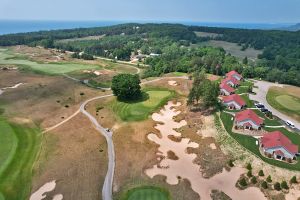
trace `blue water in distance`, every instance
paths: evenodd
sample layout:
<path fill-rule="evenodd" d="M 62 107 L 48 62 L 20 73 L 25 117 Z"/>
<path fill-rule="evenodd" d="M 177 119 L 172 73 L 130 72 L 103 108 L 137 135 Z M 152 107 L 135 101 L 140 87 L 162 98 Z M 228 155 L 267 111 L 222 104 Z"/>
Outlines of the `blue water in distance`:
<path fill-rule="evenodd" d="M 108 26 L 125 23 L 129 23 L 129 21 L 33 21 L 11 20 L 0 20 L 0 35 L 14 33 L 31 32 L 35 31 L 48 30 L 67 29 L 78 28 L 99 27 Z M 200 22 L 193 22 L 181 21 L 177 22 L 171 21 L 173 22 L 161 21 L 137 21 L 137 23 L 178 23 L 188 25 L 202 26 L 219 27 L 239 28 L 254 29 L 273 29 L 285 27 L 292 25 L 293 24 L 266 24 L 244 23 L 222 23 Z"/>

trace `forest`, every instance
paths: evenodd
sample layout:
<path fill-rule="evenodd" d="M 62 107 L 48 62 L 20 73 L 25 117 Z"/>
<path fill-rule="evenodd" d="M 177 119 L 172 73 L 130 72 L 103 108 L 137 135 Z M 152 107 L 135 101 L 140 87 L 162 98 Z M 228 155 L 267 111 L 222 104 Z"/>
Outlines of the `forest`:
<path fill-rule="evenodd" d="M 230 70 L 234 69 L 241 73 L 246 77 L 251 78 L 259 78 L 274 82 L 285 83 L 300 86 L 300 31 L 296 32 L 264 30 L 254 30 L 192 26 L 188 26 L 177 24 L 141 24 L 131 23 L 105 27 L 85 28 L 64 30 L 44 31 L 4 35 L 0 35 L 0 46 L 24 45 L 35 46 L 42 46 L 46 48 L 54 48 L 66 51 L 80 52 L 84 51 L 88 55 L 92 55 L 112 58 L 116 58 L 120 60 L 129 60 L 132 53 L 136 54 L 140 53 L 149 55 L 151 53 L 160 54 L 160 56 L 154 57 L 149 57 L 143 62 L 151 66 L 144 73 L 143 77 L 158 76 L 162 74 L 176 71 L 183 72 L 192 72 L 204 69 L 211 74 L 223 75 Z M 210 40 L 213 38 L 205 37 L 197 37 L 194 31 L 220 34 L 213 40 L 219 40 L 236 43 L 241 46 L 241 51 L 251 47 L 262 51 L 255 63 L 248 63 L 247 58 L 242 61 L 227 53 L 221 48 L 215 48 L 197 45 L 204 41 Z M 78 38 L 82 38 L 88 36 L 98 36 L 101 35 L 106 35 L 100 39 L 94 40 L 78 40 L 62 42 L 63 39 Z"/>

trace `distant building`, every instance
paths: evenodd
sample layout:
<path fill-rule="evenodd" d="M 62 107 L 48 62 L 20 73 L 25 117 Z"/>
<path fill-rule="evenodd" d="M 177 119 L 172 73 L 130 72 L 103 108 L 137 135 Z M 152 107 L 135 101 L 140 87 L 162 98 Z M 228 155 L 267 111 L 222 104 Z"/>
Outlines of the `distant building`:
<path fill-rule="evenodd" d="M 233 77 L 227 77 L 229 78 L 226 78 L 221 82 L 222 84 L 226 84 L 232 87 L 238 87 L 240 85 L 240 81 L 236 79 Z"/>
<path fill-rule="evenodd" d="M 160 54 L 152 53 L 150 53 L 150 57 L 155 57 L 160 56 Z"/>
<path fill-rule="evenodd" d="M 221 83 L 220 86 L 220 94 L 223 95 L 228 96 L 234 93 L 235 91 L 236 90 L 225 83 Z"/>
<path fill-rule="evenodd" d="M 233 109 L 239 110 L 245 107 L 246 105 L 246 103 L 240 96 L 236 94 L 233 94 L 229 96 L 224 96 L 222 99 L 223 104 L 227 106 L 228 108 Z"/>
<path fill-rule="evenodd" d="M 238 128 L 242 128 L 252 130 L 252 129 L 259 130 L 260 130 L 264 122 L 265 121 L 261 118 L 252 110 L 247 109 L 247 110 L 242 111 L 235 114 L 235 124 Z"/>
<path fill-rule="evenodd" d="M 241 81 L 243 78 L 239 73 L 233 70 L 234 71 L 231 71 L 226 74 L 226 78 L 231 78 L 232 77 L 239 81 Z"/>
<path fill-rule="evenodd" d="M 260 137 L 260 146 L 262 149 L 264 153 L 271 154 L 275 159 L 279 159 L 283 160 L 288 159 L 296 159 L 296 155 L 299 153 L 298 149 L 298 145 L 293 144 L 289 139 L 289 138 L 279 131 L 276 131 L 265 134 L 261 139 Z"/>

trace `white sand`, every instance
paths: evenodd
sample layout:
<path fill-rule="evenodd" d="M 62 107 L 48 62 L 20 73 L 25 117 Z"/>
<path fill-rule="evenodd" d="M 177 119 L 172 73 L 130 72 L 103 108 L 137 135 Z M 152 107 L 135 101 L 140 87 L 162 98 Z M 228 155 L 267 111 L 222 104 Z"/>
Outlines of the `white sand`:
<path fill-rule="evenodd" d="M 196 154 L 187 154 L 187 147 L 198 148 L 198 143 L 191 142 L 189 138 L 183 138 L 181 142 L 176 142 L 169 139 L 167 135 L 180 136 L 182 135 L 180 133 L 175 131 L 174 129 L 179 128 L 186 125 L 186 121 L 176 122 L 172 118 L 180 113 L 171 108 L 180 106 L 180 103 L 174 104 L 170 101 L 159 113 L 155 113 L 152 115 L 152 119 L 162 123 L 155 126 L 156 129 L 160 131 L 162 137 L 160 138 L 155 134 L 149 134 L 148 139 L 160 145 L 158 150 L 164 157 L 160 163 L 152 168 L 145 170 L 145 173 L 151 178 L 157 175 L 161 175 L 166 176 L 166 182 L 172 185 L 179 184 L 179 176 L 184 179 L 188 179 L 190 181 L 192 189 L 200 195 L 201 199 L 211 199 L 210 194 L 213 189 L 221 190 L 233 199 L 254 200 L 252 199 L 259 200 L 266 199 L 261 191 L 257 188 L 251 187 L 245 190 L 239 190 L 235 185 L 241 174 L 246 172 L 244 169 L 235 167 L 229 173 L 225 170 L 221 173 L 209 179 L 203 178 L 201 171 L 200 166 L 192 162 L 196 158 Z M 178 156 L 179 160 L 171 160 L 167 158 L 167 153 L 169 150 L 174 152 Z"/>
<path fill-rule="evenodd" d="M 35 192 L 31 195 L 30 200 L 42 200 L 46 198 L 47 196 L 48 195 L 44 194 L 50 192 L 54 190 L 56 186 L 56 182 L 54 179 L 53 181 L 46 183 Z M 53 197 L 53 200 L 61 200 L 63 199 L 63 195 L 62 194 L 58 194 Z"/>
<path fill-rule="evenodd" d="M 300 198 L 300 189 L 299 188 L 297 189 L 290 189 L 288 194 L 286 194 L 285 199 L 288 200 L 295 200 L 299 198 Z"/>
<path fill-rule="evenodd" d="M 210 146 L 210 148 L 214 150 L 218 148 L 216 147 L 215 143 L 212 143 L 208 146 Z"/>
<path fill-rule="evenodd" d="M 176 81 L 170 80 L 172 81 L 168 81 L 168 84 L 172 86 L 177 86 L 178 85 Z"/>

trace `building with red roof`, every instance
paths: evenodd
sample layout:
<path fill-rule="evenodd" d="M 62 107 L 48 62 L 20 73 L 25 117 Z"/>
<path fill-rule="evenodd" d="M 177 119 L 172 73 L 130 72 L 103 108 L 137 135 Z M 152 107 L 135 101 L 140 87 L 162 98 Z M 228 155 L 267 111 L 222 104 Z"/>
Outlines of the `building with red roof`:
<path fill-rule="evenodd" d="M 232 77 L 239 81 L 241 81 L 243 79 L 242 75 L 241 75 L 237 72 L 234 70 L 231 71 L 226 74 L 226 78 L 228 78 Z"/>
<path fill-rule="evenodd" d="M 224 79 L 221 83 L 222 84 L 226 84 L 232 87 L 236 87 L 240 85 L 240 81 L 232 77 L 228 77 Z"/>
<path fill-rule="evenodd" d="M 235 125 L 238 127 L 246 129 L 253 129 L 260 130 L 264 122 L 264 120 L 257 115 L 253 110 L 247 109 L 243 111 L 241 111 L 235 114 Z"/>
<path fill-rule="evenodd" d="M 220 86 L 220 93 L 221 95 L 225 95 L 227 96 L 233 94 L 234 94 L 235 90 L 235 89 L 224 83 L 221 83 Z"/>
<path fill-rule="evenodd" d="M 299 153 L 298 146 L 298 145 L 293 144 L 290 139 L 281 132 L 279 131 L 274 131 L 264 135 L 260 140 L 260 146 L 265 153 L 273 155 L 274 158 L 279 159 L 285 160 L 286 159 L 295 159 L 297 154 Z"/>
<path fill-rule="evenodd" d="M 229 96 L 224 96 L 222 99 L 223 104 L 230 108 L 230 109 L 234 109 L 239 110 L 246 106 L 246 102 L 238 95 L 237 94 L 233 94 Z"/>

